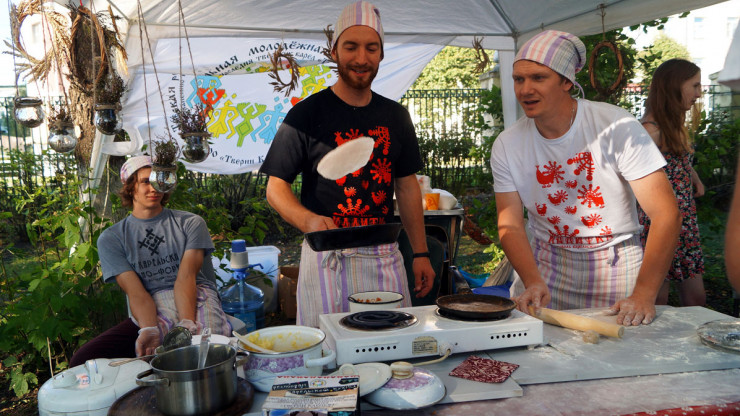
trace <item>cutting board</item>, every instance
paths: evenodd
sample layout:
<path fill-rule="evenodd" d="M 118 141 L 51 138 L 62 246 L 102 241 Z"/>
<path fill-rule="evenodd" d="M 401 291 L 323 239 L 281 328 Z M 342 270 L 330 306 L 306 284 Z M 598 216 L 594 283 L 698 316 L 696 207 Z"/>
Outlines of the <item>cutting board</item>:
<path fill-rule="evenodd" d="M 700 307 L 689 307 L 679 308 L 660 305 L 657 309 L 658 315 L 652 324 L 626 328 L 622 339 L 601 337 L 599 344 L 587 344 L 582 339 L 582 332 L 544 324 L 545 345 L 527 349 L 490 350 L 486 353 L 494 359 L 521 365 L 511 376 L 521 385 L 556 382 L 710 370 L 734 368 L 740 368 L 740 354 L 721 351 L 702 344 L 696 333 L 696 329 L 705 322 L 720 319 L 731 319 L 733 317 Z M 604 309 L 586 309 L 568 311 L 573 313 L 615 323 L 615 316 L 604 316 Z"/>

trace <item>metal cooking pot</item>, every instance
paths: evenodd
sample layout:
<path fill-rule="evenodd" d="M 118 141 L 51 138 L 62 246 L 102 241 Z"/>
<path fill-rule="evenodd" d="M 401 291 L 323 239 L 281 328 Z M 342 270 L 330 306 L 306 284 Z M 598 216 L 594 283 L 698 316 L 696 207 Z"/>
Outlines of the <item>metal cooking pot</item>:
<path fill-rule="evenodd" d="M 516 304 L 513 300 L 503 297 L 491 295 L 473 294 L 456 294 L 439 297 L 436 301 L 436 304 L 442 313 L 448 314 L 454 317 L 465 319 L 500 319 L 509 316 L 512 310 L 516 308 Z"/>
<path fill-rule="evenodd" d="M 309 246 L 315 251 L 339 250 L 344 249 L 378 245 L 392 243 L 397 241 L 402 225 L 401 223 L 383 224 L 341 228 L 311 232 L 304 234 Z"/>
<path fill-rule="evenodd" d="M 249 359 L 249 352 L 238 352 L 234 346 L 219 344 L 209 344 L 205 367 L 198 370 L 199 345 L 193 345 L 166 352 L 155 357 L 151 362 L 151 369 L 137 375 L 136 383 L 141 386 L 154 386 L 156 390 L 156 406 L 159 411 L 170 416 L 188 416 L 212 414 L 229 406 L 236 399 L 237 385 L 237 375 L 236 368 L 246 363 Z M 155 379 L 143 379 L 153 374 Z M 237 354 L 243 355 L 237 360 Z"/>

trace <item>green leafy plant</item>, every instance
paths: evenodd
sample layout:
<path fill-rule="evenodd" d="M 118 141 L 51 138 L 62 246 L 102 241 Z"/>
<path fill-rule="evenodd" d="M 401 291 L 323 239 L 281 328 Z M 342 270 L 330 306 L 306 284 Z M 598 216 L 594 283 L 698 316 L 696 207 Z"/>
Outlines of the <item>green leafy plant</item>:
<path fill-rule="evenodd" d="M 25 394 L 39 382 L 39 375 L 51 376 L 45 369 L 55 372 L 65 369 L 72 354 L 81 344 L 124 317 L 125 310 L 123 294 L 113 285 L 103 285 L 100 278 L 96 242 L 101 230 L 109 225 L 109 221 L 98 216 L 91 204 L 84 200 L 92 200 L 91 193 L 83 200 L 80 196 L 81 182 L 72 177 L 62 179 L 58 187 L 49 189 L 38 188 L 17 201 L 16 210 L 27 214 L 26 234 L 31 244 L 31 251 L 23 253 L 16 249 L 16 258 L 29 257 L 35 259 L 18 267 L 2 264 L 0 271 L 0 295 L 3 305 L 0 315 L 0 349 L 8 353 L 2 364 L 11 368 L 8 374 L 13 391 L 19 396 Z"/>

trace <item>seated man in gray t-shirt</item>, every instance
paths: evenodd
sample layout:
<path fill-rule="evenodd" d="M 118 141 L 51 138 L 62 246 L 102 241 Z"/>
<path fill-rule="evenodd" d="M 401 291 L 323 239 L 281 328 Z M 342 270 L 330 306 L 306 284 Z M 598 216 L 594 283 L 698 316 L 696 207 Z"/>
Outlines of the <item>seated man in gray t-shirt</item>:
<path fill-rule="evenodd" d="M 72 358 L 70 367 L 82 364 L 88 359 L 129 357 L 153 354 L 156 347 L 161 345 L 163 335 L 176 326 L 183 326 L 196 335 L 208 326 L 214 334 L 230 335 L 231 328 L 222 309 L 216 286 L 211 256 L 214 247 L 205 222 L 200 216 L 188 212 L 172 210 L 164 207 L 169 198 L 168 194 L 157 192 L 149 183 L 152 162 L 150 156 L 138 156 L 129 159 L 121 169 L 121 179 L 124 185 L 120 193 L 124 206 L 133 207 L 130 215 L 107 229 L 100 235 L 97 245 L 105 282 L 116 281 L 128 297 L 132 317 L 105 332 L 81 347 Z"/>

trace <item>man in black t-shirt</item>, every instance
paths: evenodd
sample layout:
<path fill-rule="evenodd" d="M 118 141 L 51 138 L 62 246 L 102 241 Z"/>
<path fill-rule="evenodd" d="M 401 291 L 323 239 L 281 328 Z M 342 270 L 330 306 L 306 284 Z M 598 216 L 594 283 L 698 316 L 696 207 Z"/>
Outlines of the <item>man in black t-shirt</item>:
<path fill-rule="evenodd" d="M 417 296 L 423 297 L 431 290 L 435 274 L 429 261 L 424 228 L 421 192 L 415 174 L 422 166 L 415 131 L 408 112 L 399 104 L 371 91 L 371 85 L 383 56 L 383 33 L 378 9 L 368 2 L 360 1 L 346 6 L 336 23 L 331 52 L 340 76 L 334 85 L 299 102 L 288 114 L 280 128 L 260 170 L 270 176 L 267 187 L 267 200 L 284 219 L 305 233 L 337 228 L 391 223 L 394 213 L 393 197 L 395 192 L 399 213 L 415 254 L 413 267 Z M 297 297 L 299 325 L 318 326 L 318 314 L 348 311 L 348 296 L 361 291 L 378 290 L 396 291 L 405 295 L 403 306 L 411 306 L 403 260 L 396 243 L 331 252 L 315 252 L 303 242 Z M 375 142 L 371 157 L 364 167 L 337 180 L 324 179 L 317 172 L 317 165 L 324 155 L 338 146 L 362 136 L 371 137 Z M 291 183 L 302 173 L 302 189 L 300 202 L 291 191 Z"/>

